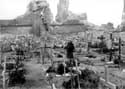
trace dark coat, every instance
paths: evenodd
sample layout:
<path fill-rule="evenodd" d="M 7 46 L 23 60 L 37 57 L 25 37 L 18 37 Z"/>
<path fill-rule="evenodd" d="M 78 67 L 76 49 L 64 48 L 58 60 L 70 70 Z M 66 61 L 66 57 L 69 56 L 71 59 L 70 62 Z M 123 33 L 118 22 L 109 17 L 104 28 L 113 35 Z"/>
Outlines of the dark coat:
<path fill-rule="evenodd" d="M 67 46 L 65 47 L 67 54 L 66 53 L 67 58 L 73 58 L 73 56 L 74 58 L 73 53 L 75 49 L 74 44 L 72 42 L 68 42 Z"/>

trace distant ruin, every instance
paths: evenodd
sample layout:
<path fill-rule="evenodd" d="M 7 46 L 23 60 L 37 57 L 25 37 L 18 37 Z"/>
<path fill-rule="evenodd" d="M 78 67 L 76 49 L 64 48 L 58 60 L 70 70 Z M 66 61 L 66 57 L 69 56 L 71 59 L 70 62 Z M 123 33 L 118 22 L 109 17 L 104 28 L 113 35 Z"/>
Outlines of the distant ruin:
<path fill-rule="evenodd" d="M 122 32 L 124 30 L 125 32 L 125 0 L 123 0 L 123 8 L 122 17 L 121 28 Z"/>
<path fill-rule="evenodd" d="M 0 21 L 0 25 L 5 25 L 5 27 L 2 27 L 1 30 L 3 33 L 8 33 L 12 34 L 12 33 L 16 34 L 14 33 L 19 33 L 21 32 L 22 34 L 29 33 L 29 32 L 35 35 L 36 36 L 40 36 L 40 31 L 44 31 L 45 30 L 43 25 L 42 25 L 43 23 L 41 19 L 41 17 L 43 14 L 45 19 L 46 18 L 47 23 L 51 23 L 53 19 L 53 16 L 49 7 L 49 5 L 47 1 L 45 0 L 33 0 L 29 3 L 28 8 L 25 14 L 17 17 L 18 18 L 16 18 L 12 20 L 2 20 Z M 42 10 L 45 9 L 44 11 Z M 41 13 L 42 12 L 44 13 Z"/>
<path fill-rule="evenodd" d="M 69 1 L 70 0 L 59 0 L 59 2 L 57 6 L 57 10 L 56 21 L 59 22 L 63 22 L 67 19 L 68 15 Z"/>

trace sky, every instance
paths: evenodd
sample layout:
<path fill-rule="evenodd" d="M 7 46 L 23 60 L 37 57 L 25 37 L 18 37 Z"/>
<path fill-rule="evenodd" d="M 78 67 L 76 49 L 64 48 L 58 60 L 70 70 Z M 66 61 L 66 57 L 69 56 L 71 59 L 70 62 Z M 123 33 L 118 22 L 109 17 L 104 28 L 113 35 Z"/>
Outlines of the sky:
<path fill-rule="evenodd" d="M 99 25 L 101 24 L 105 24 L 109 22 L 115 23 L 113 24 L 116 26 L 121 23 L 121 20 L 123 8 L 123 0 L 70 0 L 69 10 L 73 12 L 74 13 L 78 14 L 83 13 L 87 13 L 88 21 L 95 24 Z M 0 19 L 12 19 L 17 17 L 18 16 L 23 15 L 26 11 L 28 3 L 32 0 L 0 0 Z M 54 15 L 55 16 L 57 12 L 57 6 L 58 0 L 46 0 L 49 2 L 51 10 Z"/>

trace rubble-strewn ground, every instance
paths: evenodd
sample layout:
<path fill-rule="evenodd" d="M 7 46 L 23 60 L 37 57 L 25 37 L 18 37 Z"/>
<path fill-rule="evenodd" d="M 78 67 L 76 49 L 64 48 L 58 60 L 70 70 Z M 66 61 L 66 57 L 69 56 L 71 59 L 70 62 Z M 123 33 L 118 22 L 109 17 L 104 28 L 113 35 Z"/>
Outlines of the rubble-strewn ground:
<path fill-rule="evenodd" d="M 46 66 L 45 64 L 44 66 L 41 64 L 37 64 L 35 60 L 35 59 L 29 62 L 26 62 L 25 65 L 27 71 L 26 78 L 26 83 L 25 84 L 20 86 L 21 87 L 23 87 L 21 89 L 50 89 L 50 86 L 47 82 L 45 78 L 45 70 L 42 70 L 47 68 L 45 68 Z M 13 89 L 19 89 L 21 88 L 16 87 Z M 12 89 L 14 88 L 9 88 Z"/>
<path fill-rule="evenodd" d="M 25 61 L 25 66 L 28 71 L 27 70 L 27 74 L 26 76 L 27 82 L 23 85 L 19 87 L 20 86 L 13 88 L 7 88 L 10 89 L 52 89 L 48 81 L 47 80 L 46 76 L 45 71 L 49 66 L 51 64 L 38 64 L 35 58 L 30 61 L 26 62 Z M 93 70 L 98 71 L 101 77 L 105 78 L 105 70 L 103 65 L 101 65 L 105 63 L 102 62 L 100 66 L 100 63 L 98 60 L 98 62 L 95 66 L 88 65 L 83 63 L 80 64 L 81 68 L 88 67 Z M 113 83 L 117 83 L 119 86 L 120 82 L 118 78 L 113 78 L 115 77 L 111 74 L 116 74 L 117 76 L 119 72 L 120 75 L 119 69 L 117 68 L 108 68 L 109 77 L 109 81 Z M 53 82 L 55 83 L 56 87 L 58 87 L 58 89 L 60 89 L 61 85 L 61 84 L 66 77 L 65 78 L 63 77 L 55 77 Z M 122 83 L 125 83 L 124 79 L 123 78 Z M 89 59 L 92 61 L 94 61 L 94 59 Z M 96 58 L 95 60 L 96 62 L 98 58 Z M 123 74 L 122 72 L 122 75 L 123 75 L 125 74 L 125 73 Z M 98 63 L 99 65 L 97 65 Z M 123 77 L 125 76 L 122 76 Z"/>
<path fill-rule="evenodd" d="M 12 87 L 7 89 L 52 89 L 49 83 L 49 80 L 48 82 L 46 76 L 45 71 L 49 66 L 50 64 L 49 63 L 42 65 L 44 64 L 38 64 L 35 58 L 34 58 L 29 61 L 25 62 L 25 66 L 27 70 L 26 80 L 27 78 L 27 80 L 25 84 L 19 87 L 19 86 L 12 88 Z M 80 60 L 81 61 L 83 61 L 88 60 L 94 64 L 93 66 L 91 65 L 85 64 L 85 62 L 80 62 L 81 63 L 80 67 L 83 68 L 88 67 L 93 70 L 97 71 L 102 78 L 105 78 L 105 69 L 104 65 L 105 63 L 100 61 L 100 59 L 104 57 L 106 55 L 101 55 L 96 53 L 92 53 L 98 57 L 96 58 L 91 58 L 85 57 L 86 51 L 84 55 L 79 55 L 79 56 L 77 55 Z M 121 84 L 122 81 L 123 86 L 124 84 L 125 86 L 125 72 L 122 72 L 118 69 L 120 68 L 108 68 L 108 73 L 109 81 L 117 85 Z M 55 81 L 53 81 L 58 89 L 62 88 L 61 87 L 61 83 L 62 85 L 63 80 L 67 79 L 67 77 L 62 77 L 63 76 L 59 77 L 55 77 L 53 80 Z M 2 89 L 2 82 L 0 79 L 0 89 Z M 122 69 L 125 69 L 125 66 L 122 66 Z M 59 49 L 55 51 L 60 51 L 60 49 Z M 55 58 L 55 60 L 58 60 L 58 58 Z M 2 78 L 2 77 L 0 78 L 1 80 Z M 1 74 L 1 70 L 0 72 Z M 121 81 L 120 80 L 121 77 Z"/>

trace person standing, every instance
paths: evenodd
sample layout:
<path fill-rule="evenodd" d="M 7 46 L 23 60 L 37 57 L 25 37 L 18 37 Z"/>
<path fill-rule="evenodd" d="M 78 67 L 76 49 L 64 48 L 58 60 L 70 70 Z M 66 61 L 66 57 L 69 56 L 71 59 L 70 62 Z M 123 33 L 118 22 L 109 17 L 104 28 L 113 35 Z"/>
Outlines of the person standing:
<path fill-rule="evenodd" d="M 71 67 L 75 66 L 75 62 L 73 52 L 74 54 L 75 48 L 75 47 L 72 41 L 69 41 L 65 47 L 66 52 L 66 56 L 68 60 L 67 62 L 69 67 Z"/>
<path fill-rule="evenodd" d="M 74 57 L 73 53 L 75 50 L 75 49 L 74 45 L 72 41 L 69 41 L 66 46 L 65 48 L 66 50 L 66 57 L 69 59 L 73 59 Z"/>

